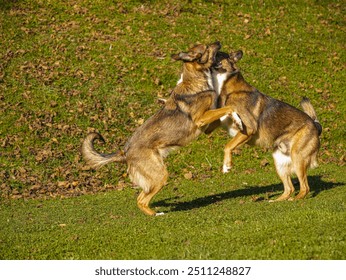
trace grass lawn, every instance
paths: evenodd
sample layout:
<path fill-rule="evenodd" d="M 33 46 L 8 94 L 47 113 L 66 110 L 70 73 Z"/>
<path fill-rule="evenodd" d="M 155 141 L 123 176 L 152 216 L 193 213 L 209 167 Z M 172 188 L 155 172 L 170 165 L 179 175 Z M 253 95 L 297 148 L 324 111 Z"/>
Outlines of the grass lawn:
<path fill-rule="evenodd" d="M 24 1 L 0 1 L 0 259 L 346 259 L 345 173 L 346 103 L 344 95 L 346 58 L 345 53 L 346 29 L 343 1 L 237 1 L 81 1 Z M 219 130 L 208 136 L 204 135 L 186 147 L 171 155 L 166 160 L 170 174 L 168 185 L 154 198 L 153 207 L 167 215 L 153 218 L 145 216 L 137 209 L 136 200 L 139 190 L 132 187 L 123 165 L 109 165 L 96 172 L 87 168 L 79 152 L 81 142 L 89 131 L 100 131 L 108 143 L 98 149 L 109 152 L 122 148 L 127 139 L 140 124 L 160 108 L 156 98 L 168 96 L 178 79 L 181 65 L 172 61 L 170 55 L 186 49 L 195 42 L 210 43 L 220 39 L 224 51 L 243 49 L 244 57 L 239 64 L 246 79 L 264 93 L 296 106 L 304 95 L 311 99 L 323 128 L 318 168 L 309 171 L 311 193 L 306 200 L 268 204 L 268 199 L 279 195 L 284 189 L 276 174 L 270 151 L 244 146 L 234 156 L 234 169 L 227 175 L 221 174 L 223 147 L 229 139 L 225 131 Z"/>

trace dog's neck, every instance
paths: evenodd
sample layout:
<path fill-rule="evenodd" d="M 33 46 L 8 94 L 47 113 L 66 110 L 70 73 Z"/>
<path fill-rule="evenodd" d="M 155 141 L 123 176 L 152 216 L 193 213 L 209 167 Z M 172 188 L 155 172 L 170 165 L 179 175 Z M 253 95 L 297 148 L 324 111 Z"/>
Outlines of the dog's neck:
<path fill-rule="evenodd" d="M 247 82 L 245 80 L 240 71 L 236 71 L 238 72 L 228 73 L 219 73 L 216 75 L 217 85 L 217 91 L 218 95 L 223 94 L 231 94 L 235 92 L 247 91 L 251 91 L 255 88 L 252 86 Z"/>
<path fill-rule="evenodd" d="M 174 90 L 175 93 L 180 94 L 194 94 L 203 91 L 209 90 L 213 90 L 214 88 L 211 71 L 209 69 L 204 71 L 187 71 L 184 67 L 184 69 L 179 80 L 175 89 Z"/>

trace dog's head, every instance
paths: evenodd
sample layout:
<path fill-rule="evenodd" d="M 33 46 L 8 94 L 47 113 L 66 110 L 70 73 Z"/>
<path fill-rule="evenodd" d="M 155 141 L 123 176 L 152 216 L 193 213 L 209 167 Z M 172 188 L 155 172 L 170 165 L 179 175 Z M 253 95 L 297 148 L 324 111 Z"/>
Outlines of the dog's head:
<path fill-rule="evenodd" d="M 171 57 L 175 60 L 178 61 L 180 60 L 187 64 L 192 66 L 194 69 L 202 71 L 206 69 L 209 69 L 215 62 L 215 57 L 217 53 L 221 48 L 221 46 L 220 42 L 216 42 L 209 45 L 204 45 L 202 44 L 196 45 L 188 50 L 187 52 L 181 52 L 177 54 L 173 54 Z"/>
<path fill-rule="evenodd" d="M 215 57 L 215 62 L 213 65 L 213 70 L 217 72 L 218 73 L 226 73 L 231 74 L 239 72 L 239 68 L 235 64 L 242 58 L 243 54 L 244 53 L 241 50 L 228 54 L 224 52 L 217 52 L 216 56 Z"/>

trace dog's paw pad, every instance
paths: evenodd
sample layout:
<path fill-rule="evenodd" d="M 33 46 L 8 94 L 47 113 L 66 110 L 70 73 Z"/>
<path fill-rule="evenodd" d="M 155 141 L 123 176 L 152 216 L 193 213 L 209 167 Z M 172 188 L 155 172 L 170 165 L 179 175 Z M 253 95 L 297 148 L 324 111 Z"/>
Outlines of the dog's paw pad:
<path fill-rule="evenodd" d="M 166 213 L 162 212 L 159 212 L 161 213 L 156 213 L 155 217 L 156 216 L 162 216 Z"/>

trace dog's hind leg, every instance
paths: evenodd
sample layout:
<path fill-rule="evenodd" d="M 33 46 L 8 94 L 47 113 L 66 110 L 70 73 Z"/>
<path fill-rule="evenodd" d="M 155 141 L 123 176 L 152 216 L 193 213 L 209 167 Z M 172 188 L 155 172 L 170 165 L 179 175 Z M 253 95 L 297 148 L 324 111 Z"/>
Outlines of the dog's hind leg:
<path fill-rule="evenodd" d="M 136 159 L 133 164 L 129 164 L 129 173 L 131 181 L 136 185 L 142 188 L 142 191 L 139 195 L 137 199 L 137 204 L 141 211 L 148 215 L 154 216 L 157 215 L 155 211 L 150 208 L 149 204 L 152 199 L 162 188 L 166 184 L 168 177 L 168 173 L 166 168 L 159 154 L 153 153 L 150 151 L 142 151 L 140 158 L 140 160 Z"/>
<path fill-rule="evenodd" d="M 137 204 L 141 211 L 150 216 L 162 215 L 164 213 L 157 213 L 149 207 L 149 204 L 152 198 L 162 189 L 163 185 L 157 185 L 153 187 L 149 193 L 146 193 L 143 191 L 140 193 L 137 199 Z"/>
<path fill-rule="evenodd" d="M 291 180 L 291 171 L 292 161 L 290 156 L 283 153 L 278 149 L 273 153 L 273 155 L 274 161 L 277 173 L 281 180 L 284 186 L 284 192 L 278 198 L 274 200 L 270 200 L 270 202 L 288 200 L 294 191 L 294 187 Z"/>
<path fill-rule="evenodd" d="M 311 157 L 311 155 L 306 156 L 304 158 L 304 153 L 305 155 L 304 150 L 300 150 L 299 154 L 297 153 L 293 155 L 292 155 L 294 167 L 294 170 L 298 178 L 300 186 L 300 190 L 298 194 L 295 198 L 296 199 L 303 199 L 309 193 L 310 189 L 308 182 L 307 175 L 307 170 L 310 165 Z"/>
<path fill-rule="evenodd" d="M 298 194 L 295 198 L 296 199 L 302 199 L 306 197 L 310 190 L 310 188 L 308 184 L 307 175 L 307 167 L 308 169 L 306 162 L 305 163 L 303 159 L 302 161 L 297 164 L 296 163 L 295 172 L 298 178 L 300 185 L 300 190 Z"/>
<path fill-rule="evenodd" d="M 294 171 L 298 178 L 300 185 L 300 190 L 298 194 L 294 199 L 302 199 L 306 197 L 310 190 L 309 183 L 308 185 L 307 171 L 309 167 L 313 167 L 317 164 L 316 160 L 319 146 L 319 142 L 318 133 L 316 129 L 310 127 L 310 130 L 307 128 L 303 130 L 298 136 L 294 146 L 292 148 L 292 158 Z"/>

